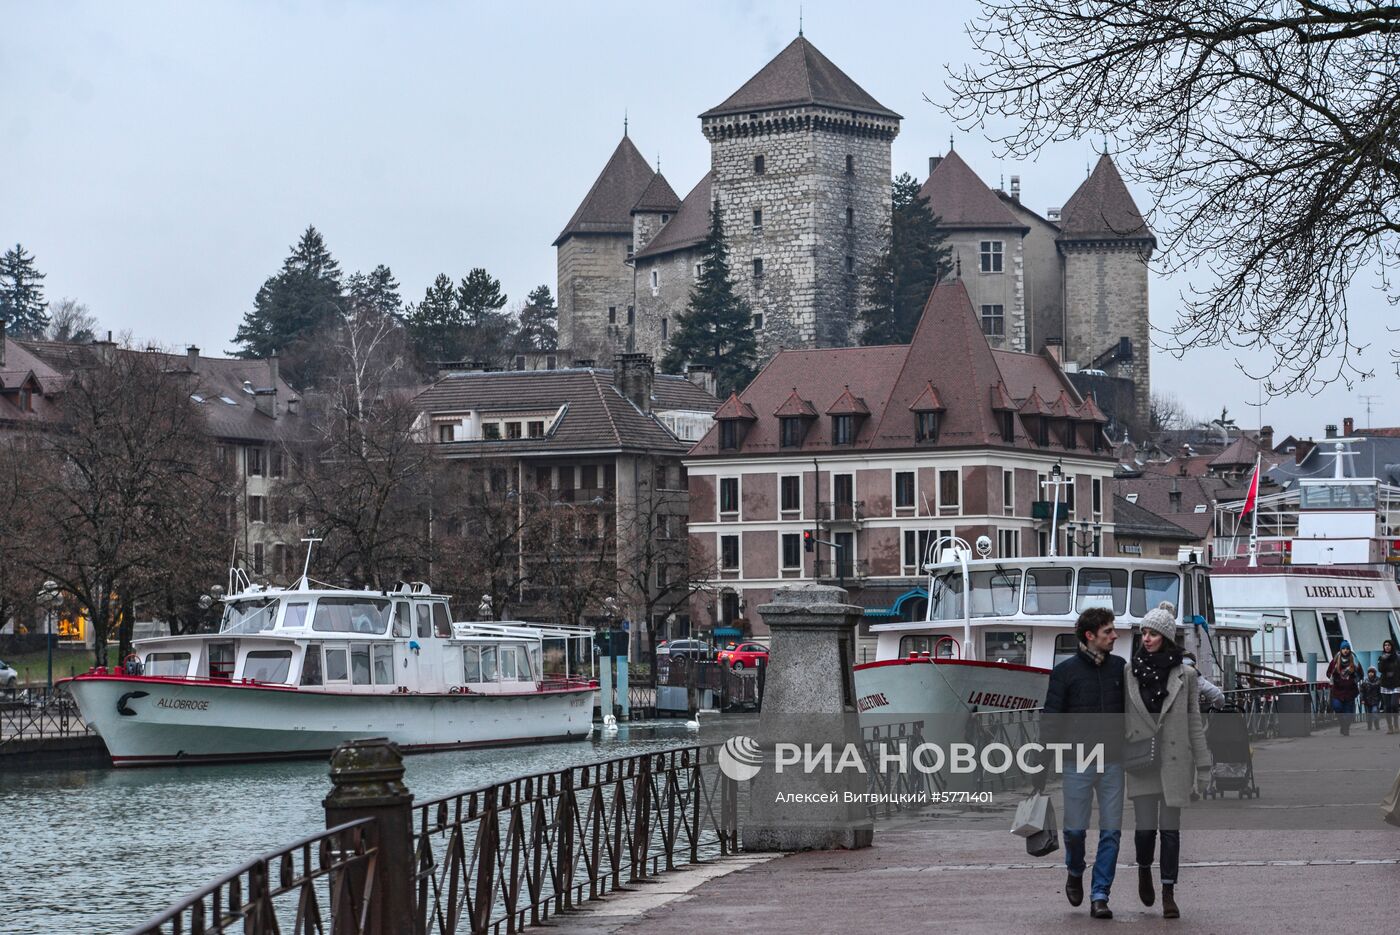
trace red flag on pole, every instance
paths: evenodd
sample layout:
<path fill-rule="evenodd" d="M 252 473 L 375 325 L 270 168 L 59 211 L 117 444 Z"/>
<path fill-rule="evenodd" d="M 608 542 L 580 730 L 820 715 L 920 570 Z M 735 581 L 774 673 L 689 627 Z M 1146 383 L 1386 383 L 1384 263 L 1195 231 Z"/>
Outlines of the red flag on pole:
<path fill-rule="evenodd" d="M 1258 491 L 1261 465 L 1257 461 L 1255 470 L 1253 474 L 1243 509 L 1241 513 L 1241 517 L 1249 513 L 1255 508 Z"/>

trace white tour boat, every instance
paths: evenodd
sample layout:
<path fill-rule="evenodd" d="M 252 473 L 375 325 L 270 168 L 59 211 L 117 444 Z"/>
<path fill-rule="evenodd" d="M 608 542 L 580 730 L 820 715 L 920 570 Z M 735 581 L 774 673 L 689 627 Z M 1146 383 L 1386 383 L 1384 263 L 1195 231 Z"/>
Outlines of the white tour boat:
<path fill-rule="evenodd" d="M 1218 529 L 1238 531 L 1248 522 L 1250 535 L 1218 536 L 1212 575 L 1221 619 L 1248 629 L 1251 639 L 1249 668 L 1264 676 L 1276 673 L 1298 678 L 1321 677 L 1345 639 L 1364 665 L 1373 664 L 1386 638 L 1400 642 L 1400 590 L 1395 581 L 1400 556 L 1400 488 L 1373 477 L 1344 477 L 1350 446 L 1363 440 L 1343 437 L 1323 443 L 1333 445 L 1331 477 L 1298 477 L 1287 490 L 1260 498 L 1247 519 L 1242 514 L 1244 503 L 1228 504 L 1219 507 Z"/>
<path fill-rule="evenodd" d="M 103 738 L 115 766 L 241 761 L 322 756 L 349 739 L 384 736 L 411 752 L 586 738 L 591 731 L 596 683 L 586 678 L 544 675 L 545 641 L 564 640 L 563 665 L 567 667 L 569 640 L 592 638 L 586 628 L 542 627 L 512 622 L 453 623 L 447 600 L 422 583 L 402 584 L 390 591 L 350 590 L 312 584 L 305 576 L 287 589 L 255 587 L 235 570 L 218 632 L 136 640 L 132 656 L 121 667 L 100 668 L 64 681 L 87 723 Z"/>
<path fill-rule="evenodd" d="M 1039 708 L 1044 703 L 1050 669 L 1079 650 L 1074 628 L 1078 613 L 1093 606 L 1112 609 L 1121 634 L 1113 652 L 1128 659 L 1135 643 L 1131 630 L 1145 613 L 1166 600 L 1176 607 L 1183 647 L 1194 650 L 1208 674 L 1215 671 L 1219 639 L 1197 617 L 1212 619 L 1210 572 L 1196 561 L 1128 560 L 1096 556 L 994 558 L 986 536 L 977 542 L 981 557 L 974 558 L 965 540 L 944 536 L 929 549 L 940 561 L 924 565 L 929 574 L 927 611 L 923 620 L 872 625 L 871 632 L 877 635 L 876 661 L 855 666 L 855 686 L 862 725 L 869 726 L 924 720 L 926 736 L 939 744 L 966 739 L 972 713 Z"/>

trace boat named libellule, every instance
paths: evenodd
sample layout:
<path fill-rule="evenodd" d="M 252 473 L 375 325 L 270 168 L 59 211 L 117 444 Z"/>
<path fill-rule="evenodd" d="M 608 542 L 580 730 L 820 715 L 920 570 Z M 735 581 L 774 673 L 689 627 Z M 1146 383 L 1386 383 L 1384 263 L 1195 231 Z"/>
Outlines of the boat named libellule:
<path fill-rule="evenodd" d="M 115 767 L 321 757 L 347 739 L 385 736 L 409 752 L 580 739 L 591 733 L 596 682 L 568 674 L 570 641 L 592 639 L 592 630 L 511 622 L 452 622 L 447 598 L 420 582 L 402 583 L 389 590 L 350 590 L 315 583 L 304 577 L 286 589 L 258 587 L 234 571 L 218 631 L 138 640 L 125 663 L 63 680 L 87 723 L 103 738 Z M 546 662 L 563 666 L 562 674 L 544 675 Z"/>

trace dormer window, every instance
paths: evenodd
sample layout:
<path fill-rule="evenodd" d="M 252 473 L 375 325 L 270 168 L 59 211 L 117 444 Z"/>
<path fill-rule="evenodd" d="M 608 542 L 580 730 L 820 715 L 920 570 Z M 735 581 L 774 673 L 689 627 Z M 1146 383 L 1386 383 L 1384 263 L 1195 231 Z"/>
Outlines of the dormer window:
<path fill-rule="evenodd" d="M 839 446 L 850 445 L 854 443 L 855 437 L 855 417 L 851 415 L 837 415 L 832 417 L 832 444 Z"/>
<path fill-rule="evenodd" d="M 916 413 L 916 442 L 937 442 L 940 425 L 940 413 L 936 411 L 921 411 Z"/>
<path fill-rule="evenodd" d="M 663 225 L 669 222 L 670 216 L 669 214 L 663 213 L 661 216 L 661 222 Z"/>
<path fill-rule="evenodd" d="M 1043 417 L 1038 420 L 1037 429 L 1037 444 L 1042 447 L 1048 447 L 1050 443 L 1049 420 Z"/>
<path fill-rule="evenodd" d="M 720 421 L 719 446 L 721 450 L 733 450 L 739 448 L 739 428 L 737 422 L 730 420 Z"/>
<path fill-rule="evenodd" d="M 997 414 L 1001 437 L 1004 442 L 1010 443 L 1014 441 L 1014 413 L 1007 411 L 999 411 Z"/>
<path fill-rule="evenodd" d="M 804 421 L 800 416 L 780 417 L 780 448 L 796 448 L 801 446 L 804 434 Z"/>

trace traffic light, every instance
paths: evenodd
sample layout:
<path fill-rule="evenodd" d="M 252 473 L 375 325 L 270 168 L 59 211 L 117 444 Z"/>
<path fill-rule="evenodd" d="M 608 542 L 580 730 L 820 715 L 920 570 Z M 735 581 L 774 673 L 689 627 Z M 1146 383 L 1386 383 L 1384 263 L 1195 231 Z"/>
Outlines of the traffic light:
<path fill-rule="evenodd" d="M 811 530 L 803 530 L 803 538 L 804 548 L 806 552 L 814 552 L 815 548 L 815 533 Z"/>

